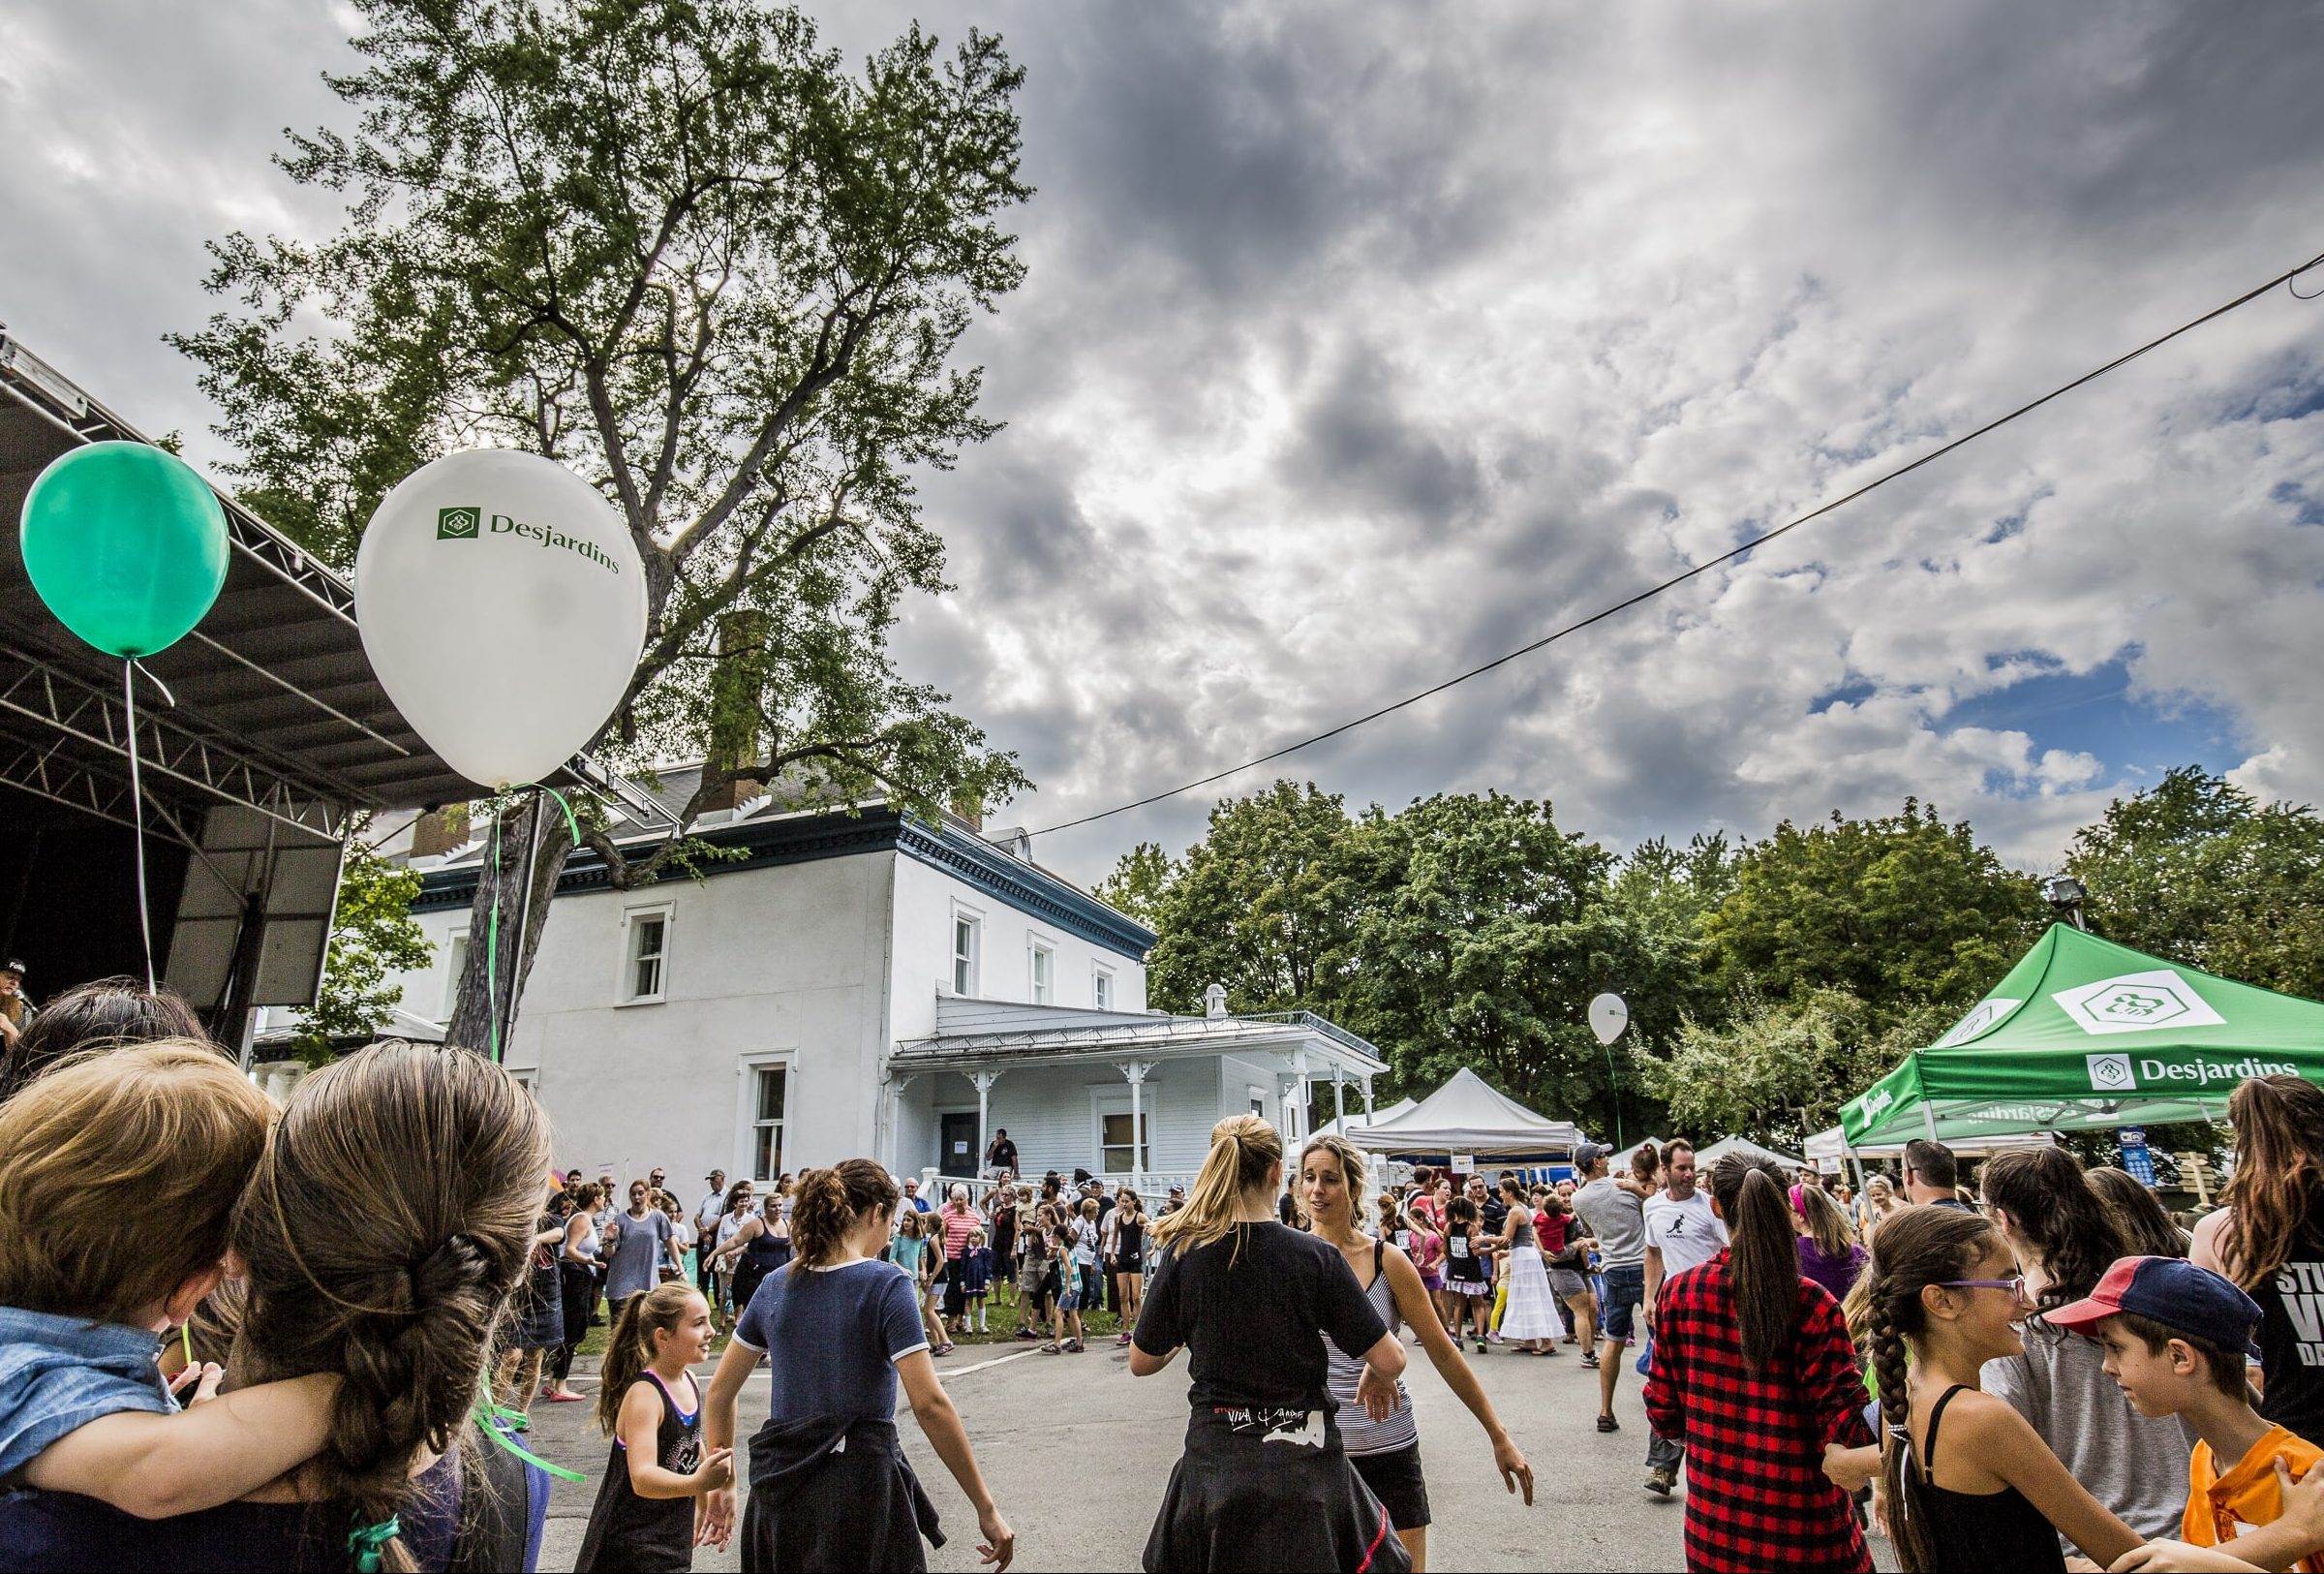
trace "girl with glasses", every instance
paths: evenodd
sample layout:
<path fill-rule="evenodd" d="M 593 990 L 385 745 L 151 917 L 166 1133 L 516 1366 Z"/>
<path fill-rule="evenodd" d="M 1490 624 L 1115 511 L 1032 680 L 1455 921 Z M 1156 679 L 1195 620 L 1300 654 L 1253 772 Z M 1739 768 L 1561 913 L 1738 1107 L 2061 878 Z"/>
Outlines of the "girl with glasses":
<path fill-rule="evenodd" d="M 2064 1570 L 2060 1534 L 2104 1568 L 2143 1542 L 2142 1538 L 2078 1482 L 2021 1413 L 1981 1389 L 1987 1363 L 2023 1356 L 2026 1346 L 2019 1328 L 2033 1306 L 2009 1246 L 1993 1222 L 1966 1210 L 1914 1206 L 1881 1226 L 1868 1293 L 1873 1357 L 1882 1404 L 1885 1515 L 1898 1559 L 1908 1574 L 1959 1569 Z"/>

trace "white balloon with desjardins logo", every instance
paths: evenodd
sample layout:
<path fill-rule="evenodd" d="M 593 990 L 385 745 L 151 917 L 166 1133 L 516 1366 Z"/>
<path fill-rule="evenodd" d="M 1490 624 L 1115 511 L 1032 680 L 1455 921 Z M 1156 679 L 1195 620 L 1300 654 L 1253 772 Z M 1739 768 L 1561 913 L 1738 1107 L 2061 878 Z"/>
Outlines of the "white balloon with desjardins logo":
<path fill-rule="evenodd" d="M 627 692 L 647 628 L 643 565 L 621 513 L 589 483 L 550 458 L 515 450 L 480 449 L 446 455 L 411 474 L 382 499 L 363 536 L 355 570 L 357 616 L 366 652 L 382 686 L 406 720 L 455 771 L 489 789 L 540 781 L 592 740 Z"/>

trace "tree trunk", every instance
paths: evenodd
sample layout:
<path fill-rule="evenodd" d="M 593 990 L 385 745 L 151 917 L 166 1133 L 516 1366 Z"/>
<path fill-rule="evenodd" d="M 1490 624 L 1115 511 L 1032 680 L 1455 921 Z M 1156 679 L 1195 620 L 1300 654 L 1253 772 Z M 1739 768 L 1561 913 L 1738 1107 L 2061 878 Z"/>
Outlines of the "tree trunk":
<path fill-rule="evenodd" d="M 499 1052 L 505 1058 L 525 984 L 550 916 L 553 893 L 574 845 L 565 817 L 543 793 L 535 789 L 532 802 L 509 805 L 502 816 L 499 859 L 486 858 L 472 904 L 469 949 L 445 1041 L 493 1054 L 495 1006 L 499 1006 Z M 528 848 L 536 833 L 539 839 L 529 891 L 519 891 L 524 882 Z M 493 914 L 498 903 L 498 953 L 493 956 Z M 547 824 L 537 824 L 541 808 L 547 808 Z M 498 1002 L 491 996 L 497 981 Z"/>

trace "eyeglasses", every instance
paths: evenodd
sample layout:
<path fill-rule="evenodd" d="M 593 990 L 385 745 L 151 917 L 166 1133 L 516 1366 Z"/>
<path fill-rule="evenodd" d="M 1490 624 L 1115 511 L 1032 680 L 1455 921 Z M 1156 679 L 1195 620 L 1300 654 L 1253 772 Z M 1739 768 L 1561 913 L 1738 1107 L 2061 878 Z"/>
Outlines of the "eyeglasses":
<path fill-rule="evenodd" d="M 1939 1281 L 1941 1287 L 1957 1287 L 1964 1288 L 1986 1287 L 2008 1290 L 2016 1299 L 2026 1299 L 2026 1281 L 2022 1276 L 2006 1280 L 1985 1281 L 1976 1280 Z"/>

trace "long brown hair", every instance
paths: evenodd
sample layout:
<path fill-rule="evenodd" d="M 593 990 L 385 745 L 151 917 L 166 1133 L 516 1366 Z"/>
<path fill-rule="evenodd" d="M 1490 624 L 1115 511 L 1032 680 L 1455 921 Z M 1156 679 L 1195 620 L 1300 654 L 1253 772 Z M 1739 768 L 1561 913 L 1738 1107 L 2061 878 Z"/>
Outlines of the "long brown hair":
<path fill-rule="evenodd" d="M 1921 1292 L 1927 1287 L 1969 1277 L 1976 1265 L 2003 1243 L 1997 1227 L 1981 1216 L 1956 1209 L 1915 1206 L 1902 1211 L 1881 1225 L 1875 1238 L 1873 1266 L 1866 1276 L 1872 1360 L 1881 1405 L 1884 1489 L 1894 1548 L 1907 1574 L 1930 1574 L 1939 1564 L 1918 1471 L 1911 1468 L 1909 1342 L 1924 1335 L 1928 1318 Z"/>
<path fill-rule="evenodd" d="M 805 1170 L 797 1184 L 791 1226 L 795 1254 L 791 1270 L 811 1269 L 836 1262 L 858 1219 L 871 1211 L 892 1212 L 901 1196 L 901 1189 L 883 1167 L 869 1158 L 845 1158 L 830 1168 Z"/>
<path fill-rule="evenodd" d="M 548 1146 L 545 1116 L 521 1085 L 478 1054 L 449 1046 L 385 1042 L 363 1049 L 301 1081 L 233 1215 L 231 1243 L 249 1266 L 249 1287 L 232 1366 L 253 1383 L 321 1372 L 342 1374 L 323 1449 L 305 1467 L 324 1497 L 349 1505 L 357 1524 L 381 1525 L 412 1506 L 413 1454 L 450 1449 L 477 1402 L 493 1333 L 529 1260 Z M 380 1548 L 384 1568 L 409 1572 L 415 1564 L 399 1537 Z"/>
<path fill-rule="evenodd" d="M 1270 1169 L 1284 1158 L 1283 1143 L 1275 1129 L 1259 1116 L 1244 1114 L 1228 1117 L 1214 1126 L 1208 1151 L 1183 1207 L 1155 1223 L 1155 1236 L 1163 1246 L 1178 1245 L 1187 1251 L 1220 1241 L 1232 1230 L 1244 1194 L 1266 1188 Z"/>
<path fill-rule="evenodd" d="M 1724 1157 L 1713 1166 L 1710 1188 L 1730 1236 L 1728 1274 L 1744 1361 L 1755 1373 L 1771 1373 L 1796 1339 L 1801 1297 L 1796 1240 L 1780 1170 L 1768 1160 L 1738 1153 Z"/>
<path fill-rule="evenodd" d="M 631 1383 L 638 1380 L 655 1356 L 655 1334 L 673 1332 L 686 1317 L 689 1302 L 700 1298 L 694 1286 L 677 1280 L 626 1299 L 609 1334 L 599 1375 L 600 1383 L 594 1413 L 600 1430 L 610 1435 L 616 1432 L 623 1402 Z"/>
<path fill-rule="evenodd" d="M 2074 1158 L 2062 1148 L 2008 1150 L 1986 1160 L 1979 1178 L 1986 1202 L 2007 1214 L 2010 1227 L 2039 1253 L 2046 1283 L 2038 1301 L 2041 1311 L 2051 1311 L 2088 1296 L 2114 1261 L 2127 1252 L 2112 1216 Z"/>
<path fill-rule="evenodd" d="M 2188 1243 L 2152 1191 L 2133 1176 L 2112 1166 L 2100 1166 L 2086 1172 L 2085 1179 L 2108 1210 L 2122 1239 L 2124 1254 L 2185 1258 Z"/>
<path fill-rule="evenodd" d="M 2238 1086 L 2227 1104 L 2237 1145 L 2235 1172 L 2221 1192 L 2221 1203 L 2232 1212 L 2220 1240 L 2222 1261 L 2234 1281 L 2248 1290 L 2273 1275 L 2292 1256 L 2324 1198 L 2324 1090 L 2297 1076 L 2279 1074 L 2247 1080 Z"/>
<path fill-rule="evenodd" d="M 1791 1194 L 1798 1198 L 1798 1210 L 1810 1236 L 1826 1257 L 1845 1262 L 1850 1259 L 1853 1248 L 1858 1245 L 1855 1231 L 1838 1202 L 1820 1188 L 1805 1185 L 1793 1187 Z"/>

